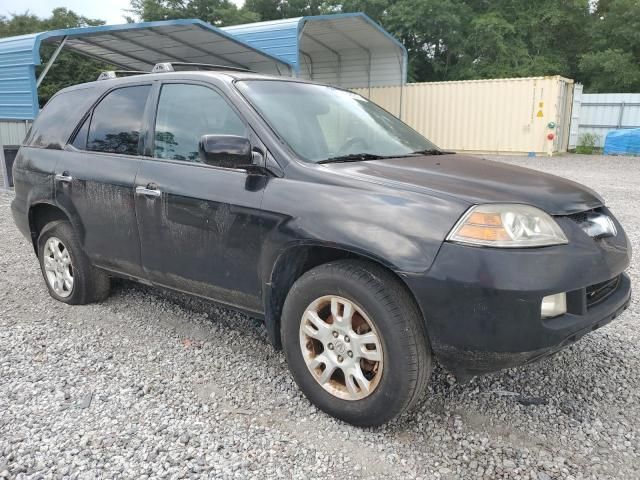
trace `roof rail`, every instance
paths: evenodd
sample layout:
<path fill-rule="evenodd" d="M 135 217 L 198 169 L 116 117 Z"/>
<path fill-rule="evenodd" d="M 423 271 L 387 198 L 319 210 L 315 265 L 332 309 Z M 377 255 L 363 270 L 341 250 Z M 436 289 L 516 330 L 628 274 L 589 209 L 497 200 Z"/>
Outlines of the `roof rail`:
<path fill-rule="evenodd" d="M 251 70 L 244 68 L 223 65 L 200 63 L 176 62 L 165 62 L 161 63 L 157 63 L 150 72 L 153 73 L 159 73 L 176 71 L 178 66 L 180 70 L 228 70 L 246 72 L 251 72 Z"/>
<path fill-rule="evenodd" d="M 147 74 L 150 72 L 130 70 L 113 70 L 111 71 L 105 71 L 101 72 L 97 79 L 97 81 L 107 80 L 116 78 L 124 76 L 129 76 L 143 74 Z"/>

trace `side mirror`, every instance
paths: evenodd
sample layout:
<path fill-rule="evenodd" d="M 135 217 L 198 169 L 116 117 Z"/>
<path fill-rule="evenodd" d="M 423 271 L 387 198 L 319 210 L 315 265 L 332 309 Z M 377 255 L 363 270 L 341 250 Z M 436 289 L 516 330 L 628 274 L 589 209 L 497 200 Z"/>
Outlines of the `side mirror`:
<path fill-rule="evenodd" d="M 246 168 L 254 164 L 251 146 L 249 139 L 244 137 L 233 135 L 203 135 L 200 140 L 199 145 L 199 151 L 200 159 L 205 163 L 209 165 L 230 168 Z"/>

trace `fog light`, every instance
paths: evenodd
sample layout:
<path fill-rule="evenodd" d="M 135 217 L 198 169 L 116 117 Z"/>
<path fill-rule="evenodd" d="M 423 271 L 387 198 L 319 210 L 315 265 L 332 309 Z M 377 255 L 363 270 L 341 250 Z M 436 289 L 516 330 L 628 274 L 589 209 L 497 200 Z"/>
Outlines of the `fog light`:
<path fill-rule="evenodd" d="M 541 308 L 541 318 L 549 318 L 558 316 L 567 313 L 566 300 L 566 295 L 567 294 L 563 293 L 556 294 L 547 296 L 542 299 Z"/>

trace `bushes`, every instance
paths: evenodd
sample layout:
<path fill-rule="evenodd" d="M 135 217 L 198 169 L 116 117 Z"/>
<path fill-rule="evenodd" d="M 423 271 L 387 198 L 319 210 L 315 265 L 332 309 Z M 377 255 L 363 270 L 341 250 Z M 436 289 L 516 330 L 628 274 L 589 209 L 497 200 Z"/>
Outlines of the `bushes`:
<path fill-rule="evenodd" d="M 596 149 L 599 149 L 600 138 L 599 135 L 591 133 L 584 133 L 579 136 L 578 143 L 576 149 L 576 153 L 581 154 L 593 154 Z"/>

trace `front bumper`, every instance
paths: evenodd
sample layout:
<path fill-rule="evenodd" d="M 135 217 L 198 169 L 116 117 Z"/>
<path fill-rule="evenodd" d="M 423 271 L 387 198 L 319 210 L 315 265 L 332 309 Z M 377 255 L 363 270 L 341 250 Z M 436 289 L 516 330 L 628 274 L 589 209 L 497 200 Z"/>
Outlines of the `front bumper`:
<path fill-rule="evenodd" d="M 432 350 L 442 365 L 458 377 L 462 378 L 520 365 L 548 356 L 616 318 L 629 304 L 631 293 L 630 277 L 623 273 L 630 263 L 631 246 L 620 225 L 616 236 L 598 240 L 588 237 L 568 219 L 558 219 L 571 241 L 568 245 L 530 249 L 513 249 L 479 248 L 447 243 L 443 244 L 427 275 L 407 275 L 405 279 L 417 298 L 426 320 Z M 567 292 L 567 314 L 549 319 L 542 319 L 540 309 L 543 296 Z M 615 289 L 599 302 L 589 306 L 587 291 L 588 287 L 618 277 Z"/>

